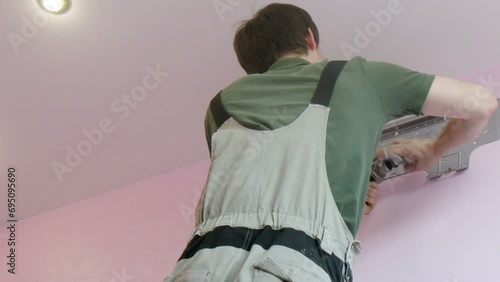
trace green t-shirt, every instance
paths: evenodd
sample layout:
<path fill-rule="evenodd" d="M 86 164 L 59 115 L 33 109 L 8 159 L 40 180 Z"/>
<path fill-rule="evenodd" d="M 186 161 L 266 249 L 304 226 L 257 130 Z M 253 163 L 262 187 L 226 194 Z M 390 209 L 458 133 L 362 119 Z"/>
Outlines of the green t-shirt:
<path fill-rule="evenodd" d="M 372 162 L 383 127 L 389 121 L 410 114 L 421 114 L 421 109 L 430 89 L 435 76 L 417 72 L 393 64 L 382 62 L 370 62 L 361 57 L 355 57 L 347 63 L 339 77 L 330 104 L 327 138 L 326 161 L 329 183 L 338 208 L 351 232 L 356 236 L 361 219 L 368 188 Z M 234 82 L 222 91 L 222 101 L 228 113 L 241 124 L 249 128 L 261 130 L 273 130 L 290 124 L 305 110 L 312 98 L 321 74 L 329 60 L 314 64 L 299 58 L 287 58 L 277 61 L 266 73 L 248 75 Z M 209 107 L 205 120 L 206 136 L 210 148 L 211 136 L 218 130 Z"/>

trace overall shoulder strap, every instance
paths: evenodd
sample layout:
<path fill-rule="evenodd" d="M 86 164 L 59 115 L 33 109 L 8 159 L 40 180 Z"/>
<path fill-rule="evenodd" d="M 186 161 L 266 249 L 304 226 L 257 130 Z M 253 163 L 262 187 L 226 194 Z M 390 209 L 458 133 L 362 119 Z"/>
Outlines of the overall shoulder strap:
<path fill-rule="evenodd" d="M 326 66 L 323 71 L 319 82 L 312 100 L 311 99 L 311 104 L 317 104 L 329 107 L 330 102 L 333 91 L 338 78 L 340 74 L 347 62 L 348 61 L 330 61 Z"/>
<path fill-rule="evenodd" d="M 221 96 L 222 91 L 221 91 L 211 100 L 210 104 L 210 108 L 216 124 L 218 128 L 221 127 L 223 123 L 231 117 L 224 107 L 222 103 Z"/>
<path fill-rule="evenodd" d="M 328 107 L 330 102 L 334 87 L 339 76 L 345 65 L 348 61 L 330 61 L 325 67 L 323 71 L 319 82 L 312 100 L 310 104 L 319 104 Z M 218 127 L 222 126 L 223 123 L 231 117 L 224 107 L 222 103 L 221 95 L 222 91 L 221 91 L 210 101 L 210 108 L 215 121 Z"/>

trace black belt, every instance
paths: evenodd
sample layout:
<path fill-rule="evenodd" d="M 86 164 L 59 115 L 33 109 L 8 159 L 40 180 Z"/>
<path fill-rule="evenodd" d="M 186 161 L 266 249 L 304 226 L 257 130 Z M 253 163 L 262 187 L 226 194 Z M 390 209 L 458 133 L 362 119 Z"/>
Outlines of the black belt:
<path fill-rule="evenodd" d="M 227 246 L 233 247 L 249 251 L 253 245 L 258 245 L 267 250 L 274 245 L 280 245 L 294 250 L 304 255 L 325 271 L 330 277 L 332 281 L 344 281 L 342 277 L 342 273 L 344 262 L 334 255 L 329 255 L 321 250 L 319 239 L 315 239 L 309 236 L 305 233 L 291 228 L 284 228 L 279 230 L 275 230 L 268 226 L 262 229 L 252 229 L 241 227 L 220 226 L 202 236 L 197 235 L 191 240 L 181 256 L 179 260 L 192 258 L 198 251 L 205 249 L 214 249 L 218 247 Z"/>

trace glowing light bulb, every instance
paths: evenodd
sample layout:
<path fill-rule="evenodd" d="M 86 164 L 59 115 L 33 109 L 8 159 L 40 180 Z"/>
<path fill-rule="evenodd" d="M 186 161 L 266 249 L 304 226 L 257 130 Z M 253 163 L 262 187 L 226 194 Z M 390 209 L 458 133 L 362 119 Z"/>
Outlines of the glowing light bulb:
<path fill-rule="evenodd" d="M 38 0 L 41 7 L 45 9 L 47 11 L 52 13 L 59 14 L 63 13 L 68 10 L 69 6 L 69 0 Z"/>

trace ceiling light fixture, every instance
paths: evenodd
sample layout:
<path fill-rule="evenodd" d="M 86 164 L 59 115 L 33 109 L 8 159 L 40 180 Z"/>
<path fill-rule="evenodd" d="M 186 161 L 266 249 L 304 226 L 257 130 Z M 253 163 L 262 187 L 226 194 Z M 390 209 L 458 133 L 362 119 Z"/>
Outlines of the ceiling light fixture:
<path fill-rule="evenodd" d="M 66 12 L 70 7 L 70 0 L 38 0 L 39 5 L 46 11 L 53 14 L 62 14 Z"/>

